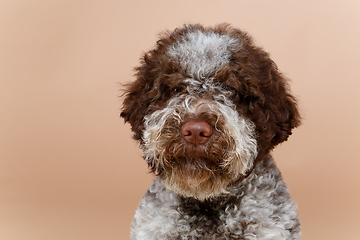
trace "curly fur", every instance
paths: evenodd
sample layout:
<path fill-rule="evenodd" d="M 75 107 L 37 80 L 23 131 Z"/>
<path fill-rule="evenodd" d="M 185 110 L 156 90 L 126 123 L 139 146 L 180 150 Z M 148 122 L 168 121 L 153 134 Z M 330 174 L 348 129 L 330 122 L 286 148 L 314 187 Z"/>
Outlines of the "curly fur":
<path fill-rule="evenodd" d="M 269 154 L 274 147 L 287 139 L 293 129 L 301 123 L 295 99 L 290 93 L 287 82 L 267 53 L 254 45 L 249 35 L 228 25 L 223 24 L 209 29 L 199 25 L 188 25 L 163 35 L 157 43 L 154 49 L 144 54 L 141 64 L 136 70 L 136 80 L 127 85 L 121 115 L 131 125 L 134 139 L 139 141 L 146 161 L 153 173 L 157 176 L 153 184 L 145 195 L 135 216 L 131 239 L 300 239 L 300 227 L 295 204 L 290 198 L 287 188 Z M 184 123 L 193 120 L 205 121 L 213 129 L 211 137 L 206 143 L 199 145 L 189 144 L 182 136 L 181 129 Z"/>
<path fill-rule="evenodd" d="M 205 239 L 209 240 L 222 239 L 244 239 L 248 240 L 263 239 L 300 239 L 300 225 L 296 210 L 296 206 L 290 198 L 289 192 L 282 178 L 271 157 L 268 157 L 258 165 L 250 175 L 235 187 L 231 188 L 230 192 L 211 200 L 200 201 L 193 198 L 183 197 L 165 187 L 163 181 L 159 178 L 155 179 L 142 200 L 134 218 L 133 227 L 131 238 L 140 240 L 151 239 Z"/>
<path fill-rule="evenodd" d="M 145 129 L 143 135 L 143 150 L 145 158 L 156 174 L 161 176 L 167 186 L 183 195 L 204 199 L 216 195 L 224 191 L 230 179 L 238 179 L 241 174 L 245 174 L 252 166 L 253 161 L 257 154 L 257 147 L 254 132 L 254 125 L 246 119 L 240 117 L 231 102 L 227 101 L 223 95 L 213 95 L 211 90 L 207 89 L 206 93 L 208 96 L 197 97 L 189 94 L 180 95 L 171 99 L 168 104 L 164 109 L 158 110 L 150 115 L 145 117 Z M 201 119 L 212 124 L 215 130 L 210 141 L 203 145 L 195 147 L 189 144 L 182 138 L 181 129 L 182 123 L 186 122 L 186 119 Z M 218 177 L 214 172 L 221 172 L 222 177 Z"/>

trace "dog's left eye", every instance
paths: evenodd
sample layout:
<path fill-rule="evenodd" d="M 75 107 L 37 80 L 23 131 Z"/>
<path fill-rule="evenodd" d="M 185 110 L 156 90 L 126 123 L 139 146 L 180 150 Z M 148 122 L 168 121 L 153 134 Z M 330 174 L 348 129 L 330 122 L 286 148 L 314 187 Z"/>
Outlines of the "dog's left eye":
<path fill-rule="evenodd" d="M 182 88 L 180 87 L 173 89 L 173 93 L 176 94 L 180 93 L 182 90 Z"/>
<path fill-rule="evenodd" d="M 236 90 L 231 88 L 232 87 L 225 86 L 224 88 L 227 93 L 228 93 L 229 97 L 229 98 L 234 100 L 237 96 L 237 92 Z"/>

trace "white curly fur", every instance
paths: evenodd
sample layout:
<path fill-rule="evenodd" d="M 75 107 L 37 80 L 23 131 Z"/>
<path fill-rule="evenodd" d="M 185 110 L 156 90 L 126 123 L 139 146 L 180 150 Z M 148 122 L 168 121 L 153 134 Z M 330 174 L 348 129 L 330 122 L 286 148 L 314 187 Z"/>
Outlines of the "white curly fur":
<path fill-rule="evenodd" d="M 187 34 L 179 41 L 168 49 L 168 53 L 170 56 L 178 61 L 191 77 L 202 79 L 208 75 L 213 73 L 222 66 L 229 62 L 231 52 L 240 49 L 241 45 L 238 40 L 225 35 L 221 35 L 213 32 L 206 33 L 199 31 L 194 31 Z"/>

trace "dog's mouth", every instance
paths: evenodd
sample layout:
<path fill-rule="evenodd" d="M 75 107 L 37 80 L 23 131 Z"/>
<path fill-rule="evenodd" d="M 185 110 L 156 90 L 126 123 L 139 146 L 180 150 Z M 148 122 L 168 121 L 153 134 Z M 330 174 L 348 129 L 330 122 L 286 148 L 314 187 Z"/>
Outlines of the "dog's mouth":
<path fill-rule="evenodd" d="M 212 127 L 211 135 L 206 137 L 206 141 L 199 143 L 192 140 L 188 140 L 181 130 L 177 134 L 173 134 L 172 141 L 168 141 L 162 154 L 164 160 L 162 166 L 158 168 L 156 174 L 160 176 L 164 181 L 165 185 L 170 189 L 186 197 L 193 197 L 202 200 L 213 197 L 225 192 L 228 185 L 236 176 L 239 171 L 231 172 L 232 165 L 226 159 L 230 159 L 229 147 L 234 145 L 234 140 L 225 137 L 221 131 Z"/>
<path fill-rule="evenodd" d="M 164 153 L 170 161 L 170 168 L 193 168 L 198 170 L 205 169 L 211 171 L 217 171 L 223 169 L 222 164 L 222 160 L 226 158 L 227 148 L 225 143 L 218 142 L 215 145 L 213 139 L 209 139 L 205 144 L 199 144 L 195 145 L 182 140 L 178 141 L 181 143 L 172 145 Z"/>
<path fill-rule="evenodd" d="M 186 197 L 193 197 L 202 200 L 219 195 L 224 192 L 230 180 L 229 176 L 223 168 L 219 159 L 216 155 L 209 155 L 204 148 L 197 146 L 190 146 L 184 148 L 185 154 L 183 155 L 179 155 L 175 156 L 169 165 L 165 166 L 163 172 L 160 176 L 164 181 L 166 186 L 177 193 Z"/>

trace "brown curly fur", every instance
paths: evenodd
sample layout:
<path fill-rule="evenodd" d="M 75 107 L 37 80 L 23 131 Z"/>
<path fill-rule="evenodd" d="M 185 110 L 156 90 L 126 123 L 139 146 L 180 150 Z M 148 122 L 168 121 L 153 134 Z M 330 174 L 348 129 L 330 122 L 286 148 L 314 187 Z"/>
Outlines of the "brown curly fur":
<path fill-rule="evenodd" d="M 134 133 L 133 138 L 142 143 L 142 133 L 144 129 L 144 117 L 159 109 L 163 108 L 172 97 L 178 93 L 184 91 L 183 79 L 189 78 L 185 69 L 180 67 L 166 52 L 168 48 L 184 35 L 190 31 L 200 30 L 204 32 L 213 32 L 227 35 L 240 41 L 242 45 L 241 50 L 232 52 L 229 63 L 210 76 L 205 76 L 212 78 L 232 94 L 231 98 L 239 113 L 252 121 L 256 127 L 256 137 L 258 148 L 258 155 L 254 162 L 253 167 L 259 162 L 263 160 L 274 147 L 287 139 L 293 128 L 300 125 L 300 118 L 295 98 L 290 94 L 287 82 L 267 53 L 260 48 L 255 46 L 250 36 L 242 31 L 225 24 L 221 24 L 213 28 L 206 28 L 200 25 L 190 25 L 177 29 L 171 33 L 164 33 L 154 49 L 144 54 L 140 66 L 136 68 L 136 80 L 126 86 L 125 95 L 121 116 L 125 121 L 130 123 Z M 154 166 L 150 166 L 154 172 Z"/>

